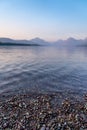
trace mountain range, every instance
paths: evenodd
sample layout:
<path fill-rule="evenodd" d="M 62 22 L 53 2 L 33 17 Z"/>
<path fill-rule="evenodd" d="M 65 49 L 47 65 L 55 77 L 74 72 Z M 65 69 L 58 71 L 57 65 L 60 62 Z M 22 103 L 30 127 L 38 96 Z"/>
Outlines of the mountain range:
<path fill-rule="evenodd" d="M 59 40 L 55 42 L 54 41 L 54 45 L 63 46 L 69 46 L 67 47 L 72 46 L 87 46 L 87 39 L 76 39 L 71 37 L 66 40 Z"/>
<path fill-rule="evenodd" d="M 48 45 L 55 46 L 53 45 L 58 46 L 87 46 L 87 38 L 85 39 L 80 39 L 78 40 L 74 38 L 69 38 L 66 40 L 58 40 L 54 42 L 48 42 L 44 40 L 37 37 L 38 38 L 36 38 L 29 40 L 16 40 L 8 38 L 0 38 L 0 45 L 24 45 L 22 46 L 28 45 L 26 46 L 32 45 L 30 46 L 41 45 L 39 46 L 44 45 Z"/>

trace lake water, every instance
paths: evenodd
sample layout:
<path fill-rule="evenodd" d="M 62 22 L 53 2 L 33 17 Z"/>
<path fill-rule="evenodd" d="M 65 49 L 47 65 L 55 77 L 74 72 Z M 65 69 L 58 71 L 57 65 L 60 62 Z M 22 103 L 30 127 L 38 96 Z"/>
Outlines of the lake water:
<path fill-rule="evenodd" d="M 87 48 L 80 47 L 76 48 L 68 48 L 48 47 L 44 46 L 30 47 L 6 47 L 0 46 L 0 94 L 3 93 L 11 93 L 28 92 L 26 91 L 33 92 L 49 93 L 58 92 L 69 92 L 71 91 L 80 94 L 84 94 L 82 93 L 87 92 Z"/>

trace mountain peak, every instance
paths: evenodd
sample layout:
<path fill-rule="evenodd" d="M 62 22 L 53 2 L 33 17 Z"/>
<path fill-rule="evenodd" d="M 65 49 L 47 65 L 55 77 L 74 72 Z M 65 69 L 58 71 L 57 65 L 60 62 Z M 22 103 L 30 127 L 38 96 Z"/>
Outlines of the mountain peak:
<path fill-rule="evenodd" d="M 46 41 L 42 39 L 38 37 L 31 39 L 33 41 Z"/>
<path fill-rule="evenodd" d="M 36 37 L 32 39 L 41 40 L 42 40 L 42 39 L 38 37 Z"/>
<path fill-rule="evenodd" d="M 33 41 L 31 42 L 42 44 L 40 45 L 45 45 L 50 44 L 48 42 L 38 37 L 35 38 L 30 40 Z"/>
<path fill-rule="evenodd" d="M 68 41 L 76 41 L 76 39 L 72 37 L 71 37 L 66 40 Z"/>

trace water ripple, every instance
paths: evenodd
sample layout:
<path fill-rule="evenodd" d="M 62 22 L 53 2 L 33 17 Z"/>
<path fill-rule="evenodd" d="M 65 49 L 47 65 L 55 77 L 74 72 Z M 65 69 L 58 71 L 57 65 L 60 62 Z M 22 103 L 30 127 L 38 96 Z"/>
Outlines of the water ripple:
<path fill-rule="evenodd" d="M 0 93 L 4 92 L 9 91 L 9 93 L 13 91 L 14 92 L 18 92 L 23 90 L 28 91 L 48 92 L 59 91 L 65 91 L 71 90 L 77 92 L 75 91 L 83 92 L 87 91 L 87 55 L 86 51 L 77 49 L 74 48 L 72 51 L 66 48 L 61 49 L 52 47 L 40 47 L 32 48 L 34 47 L 26 48 L 16 48 L 18 47 L 13 48 L 9 48 L 3 47 L 4 48 L 0 48 Z"/>

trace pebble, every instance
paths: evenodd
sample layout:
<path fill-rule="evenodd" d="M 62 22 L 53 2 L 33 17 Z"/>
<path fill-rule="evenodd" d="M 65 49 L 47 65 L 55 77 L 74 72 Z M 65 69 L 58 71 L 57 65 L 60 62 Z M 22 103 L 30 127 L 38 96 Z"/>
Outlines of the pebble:
<path fill-rule="evenodd" d="M 53 95 L 44 94 L 32 95 L 28 94 L 30 95 L 20 95 L 11 97 L 9 100 L 5 100 L 5 101 L 0 100 L 0 130 L 87 130 L 87 106 L 86 108 L 87 102 L 87 97 L 85 97 L 86 100 L 83 102 L 72 102 L 71 100 L 67 99 L 64 100 L 60 105 L 56 104 L 53 104 L 53 96 L 57 97 L 56 96 L 56 95 L 51 96 Z M 84 106 L 85 103 L 85 108 Z"/>

